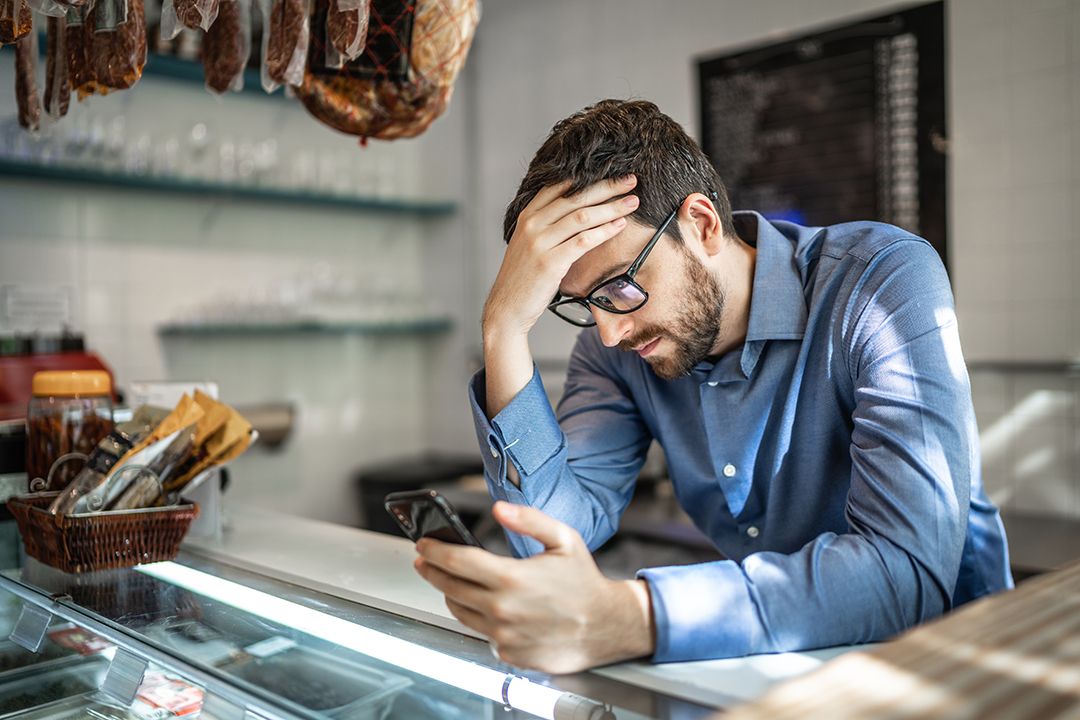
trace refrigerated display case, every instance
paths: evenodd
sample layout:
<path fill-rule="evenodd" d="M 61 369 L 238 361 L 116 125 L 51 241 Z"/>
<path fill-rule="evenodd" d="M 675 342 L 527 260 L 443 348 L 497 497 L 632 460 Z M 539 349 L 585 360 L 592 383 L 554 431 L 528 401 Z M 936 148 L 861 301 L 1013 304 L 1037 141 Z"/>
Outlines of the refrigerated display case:
<path fill-rule="evenodd" d="M 172 717 L 199 717 L 220 720 L 311 718 L 337 720 L 547 718 L 582 720 L 655 717 L 696 718 L 710 712 L 705 706 L 588 673 L 559 677 L 521 671 L 498 661 L 483 641 L 406 617 L 242 569 L 186 550 L 173 562 L 82 574 L 62 573 L 20 553 L 18 566 L 0 572 L 0 635 L 13 637 L 0 647 L 0 719 L 160 720 Z"/>

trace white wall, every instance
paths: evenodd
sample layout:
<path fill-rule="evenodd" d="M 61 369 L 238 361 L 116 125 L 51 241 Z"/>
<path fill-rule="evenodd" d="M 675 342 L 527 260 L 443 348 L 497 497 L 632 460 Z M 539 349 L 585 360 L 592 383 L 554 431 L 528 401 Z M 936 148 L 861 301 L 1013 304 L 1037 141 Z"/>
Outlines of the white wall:
<path fill-rule="evenodd" d="M 299 425 L 283 452 L 251 451 L 236 463 L 230 502 L 263 505 L 318 518 L 353 523 L 359 512 L 351 481 L 356 468 L 395 457 L 420 453 L 432 444 L 428 434 L 446 445 L 459 429 L 430 407 L 431 388 L 455 385 L 460 406 L 465 351 L 454 348 L 456 334 L 423 338 L 296 335 L 258 338 L 158 338 L 156 327 L 201 303 L 259 297 L 299 275 L 311 275 L 328 267 L 365 285 L 391 285 L 407 292 L 434 292 L 431 306 L 460 320 L 465 308 L 456 284 L 463 273 L 463 216 L 421 220 L 405 215 L 376 214 L 319 206 L 185 196 L 0 177 L 0 284 L 68 287 L 73 289 L 75 325 L 113 368 L 120 387 L 136 379 L 212 379 L 219 382 L 223 399 L 234 404 L 286 399 L 297 404 Z M 107 120 L 124 114 L 128 143 L 148 133 L 155 143 L 170 136 L 185 140 L 194 122 L 207 122 L 213 140 L 229 136 L 236 142 L 276 137 L 283 164 L 293 152 L 304 151 L 316 159 L 341 158 L 335 171 L 361 175 L 369 167 L 379 181 L 393 180 L 393 195 L 464 201 L 464 165 L 447 148 L 462 153 L 461 87 L 448 113 L 422 139 L 358 147 L 356 139 L 331 132 L 307 115 L 295 101 L 244 94 L 213 98 L 197 85 L 147 75 L 133 90 L 76 104 L 54 131 L 76 126 L 82 116 Z M 0 124 L 8 128 L 15 122 L 10 48 L 0 56 Z M 446 281 L 431 283 L 427 258 L 438 255 Z M 431 379 L 431 366 L 453 381 L 438 384 Z"/>
<path fill-rule="evenodd" d="M 427 221 L 234 201 L 216 203 L 158 195 L 0 180 L 0 282 L 61 283 L 76 288 L 78 317 L 92 344 L 113 364 L 122 383 L 141 378 L 203 376 L 220 380 L 225 397 L 238 402 L 284 398 L 301 402 L 299 434 L 283 455 L 250 454 L 238 463 L 233 501 L 268 505 L 345 522 L 356 517 L 349 476 L 359 465 L 431 448 L 475 452 L 471 422 L 464 400 L 464 383 L 479 354 L 479 310 L 502 257 L 501 215 L 535 149 L 558 119 L 604 96 L 651 98 L 697 136 L 694 57 L 897 8 L 896 3 L 871 0 L 542 0 L 487 0 L 476 41 L 450 109 L 420 140 L 359 147 L 322 127 L 290 102 L 243 95 L 214 100 L 194 86 L 148 77 L 133 91 L 90 101 L 90 111 L 134 117 L 131 126 L 183 137 L 195 120 L 209 121 L 215 133 L 278 137 L 285 155 L 290 145 L 340 153 L 348 162 L 395 168 L 399 192 L 463 200 L 463 211 L 449 220 Z M 1080 353 L 1080 322 L 1072 277 L 1080 267 L 1074 229 L 1080 214 L 1080 0 L 952 0 L 949 6 L 952 219 L 951 260 L 963 338 L 968 359 L 1077 358 Z M 322 262 L 432 291 L 443 309 L 460 320 L 454 333 L 438 339 L 376 342 L 353 338 L 219 343 L 160 341 L 151 329 L 178 309 L 175 297 L 205 299 L 239 286 L 251 287 Z M 978 372 L 972 378 L 985 447 L 985 477 L 996 498 L 1013 508 L 1080 516 L 1077 450 L 1078 381 L 1058 376 Z M 546 318 L 533 339 L 550 388 L 557 396 L 574 331 Z M 9 51 L 0 65 L 0 124 L 14 115 Z"/>
<path fill-rule="evenodd" d="M 952 140 L 950 258 L 965 351 L 969 360 L 1072 359 L 1080 357 L 1079 284 L 1072 281 L 1080 269 L 1075 227 L 1080 226 L 1080 0 L 950 0 L 947 5 L 949 56 L 948 99 Z M 481 268 L 475 305 L 478 309 L 502 257 L 501 220 L 530 157 L 556 121 L 592 102 L 607 97 L 650 99 L 699 137 L 694 58 L 895 9 L 903 4 L 871 0 L 686 0 L 664 3 L 642 0 L 545 1 L 505 0 L 487 4 L 474 56 L 480 137 L 476 248 Z M 1010 508 L 1080 516 L 1077 380 L 1055 375 L 978 372 L 974 378 L 975 399 L 987 447 L 984 474 L 994 497 Z M 542 320 L 532 343 L 552 395 L 560 393 L 562 366 L 575 332 L 552 317 Z"/>

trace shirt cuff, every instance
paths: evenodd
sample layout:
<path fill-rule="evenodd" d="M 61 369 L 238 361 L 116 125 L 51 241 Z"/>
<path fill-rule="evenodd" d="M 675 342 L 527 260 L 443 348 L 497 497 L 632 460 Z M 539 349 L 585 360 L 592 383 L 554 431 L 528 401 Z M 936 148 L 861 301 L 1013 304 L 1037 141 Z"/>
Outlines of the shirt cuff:
<path fill-rule="evenodd" d="M 743 656 L 756 651 L 761 625 L 742 570 L 736 562 L 728 560 L 702 564 L 644 569 L 637 572 L 637 577 L 648 581 L 656 631 L 656 645 L 652 662 L 671 662 Z"/>
<path fill-rule="evenodd" d="M 523 480 L 537 470 L 561 450 L 563 443 L 563 435 L 552 410 L 538 371 L 534 365 L 532 377 L 523 389 L 489 422 L 486 411 L 486 377 L 484 368 L 477 372 L 469 383 L 469 398 L 485 467 L 490 477 L 495 479 L 499 485 L 505 484 L 506 472 L 505 458 L 509 457 Z"/>

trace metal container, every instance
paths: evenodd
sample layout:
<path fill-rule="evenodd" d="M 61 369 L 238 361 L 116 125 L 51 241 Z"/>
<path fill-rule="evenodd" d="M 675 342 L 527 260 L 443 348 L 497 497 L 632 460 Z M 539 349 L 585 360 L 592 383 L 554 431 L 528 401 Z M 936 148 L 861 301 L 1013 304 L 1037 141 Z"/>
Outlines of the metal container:
<path fill-rule="evenodd" d="M 54 667 L 47 672 L 36 671 L 32 674 L 24 674 L 0 685 L 0 719 L 54 704 L 58 701 L 95 691 L 101 686 L 110 665 L 108 660 L 100 656 L 84 657 L 80 657 L 79 662 L 61 667 Z"/>
<path fill-rule="evenodd" d="M 263 688 L 302 707 L 325 714 L 338 720 L 384 720 L 392 708 L 395 696 L 413 683 L 409 678 L 344 660 L 338 657 L 303 647 L 296 647 L 269 657 L 235 664 L 221 668 L 226 672 L 253 685 Z"/>

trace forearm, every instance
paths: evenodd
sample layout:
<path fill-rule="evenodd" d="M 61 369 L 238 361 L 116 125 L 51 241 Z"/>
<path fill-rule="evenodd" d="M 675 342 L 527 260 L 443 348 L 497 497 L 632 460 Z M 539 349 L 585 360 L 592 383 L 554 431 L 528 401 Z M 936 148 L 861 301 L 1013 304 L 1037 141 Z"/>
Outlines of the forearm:
<path fill-rule="evenodd" d="M 528 384 L 533 374 L 533 362 L 527 334 L 505 331 L 495 321 L 484 320 L 483 345 L 486 379 L 485 412 L 490 421 Z"/>

